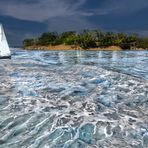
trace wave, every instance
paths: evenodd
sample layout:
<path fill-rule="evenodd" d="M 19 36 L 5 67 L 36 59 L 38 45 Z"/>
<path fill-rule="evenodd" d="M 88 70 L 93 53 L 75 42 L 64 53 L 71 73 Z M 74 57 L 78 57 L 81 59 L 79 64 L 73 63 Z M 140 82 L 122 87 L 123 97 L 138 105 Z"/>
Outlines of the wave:
<path fill-rule="evenodd" d="M 105 147 L 147 147 L 148 129 L 147 120 L 148 110 L 147 112 L 148 102 L 148 84 L 146 79 L 143 79 L 111 70 L 104 69 L 95 64 L 91 65 L 84 65 L 83 63 L 71 62 L 70 64 L 66 63 L 58 62 L 59 64 L 53 64 L 50 60 L 57 60 L 57 56 L 53 54 L 51 59 L 49 60 L 48 52 L 46 54 L 46 59 L 42 58 L 43 52 L 25 52 L 26 53 L 22 56 L 22 60 L 20 54 L 16 55 L 10 61 L 3 60 L 0 64 L 0 113 L 0 147 L 21 148 L 19 147 L 34 148 L 46 147 L 53 148 L 62 148 Z"/>

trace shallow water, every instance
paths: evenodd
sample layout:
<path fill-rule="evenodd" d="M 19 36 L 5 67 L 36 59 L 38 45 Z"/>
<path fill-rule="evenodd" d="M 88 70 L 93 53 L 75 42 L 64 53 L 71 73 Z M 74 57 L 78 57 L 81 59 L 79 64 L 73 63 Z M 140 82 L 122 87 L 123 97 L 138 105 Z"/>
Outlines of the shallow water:
<path fill-rule="evenodd" d="M 148 51 L 128 51 L 116 52 L 94 51 L 24 51 L 20 49 L 12 49 L 13 54 L 11 60 L 1 60 L 0 63 L 0 142 L 0 148 L 85 148 L 95 148 L 99 147 L 104 148 L 119 148 L 123 147 L 130 148 L 148 148 L 148 65 Z"/>

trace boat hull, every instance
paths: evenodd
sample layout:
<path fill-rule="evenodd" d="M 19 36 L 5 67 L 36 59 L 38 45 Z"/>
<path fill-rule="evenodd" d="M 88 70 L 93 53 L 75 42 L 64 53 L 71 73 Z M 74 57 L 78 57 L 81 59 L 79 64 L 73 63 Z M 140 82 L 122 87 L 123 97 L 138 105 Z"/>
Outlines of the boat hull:
<path fill-rule="evenodd" d="M 11 59 L 11 56 L 0 56 L 0 59 Z"/>

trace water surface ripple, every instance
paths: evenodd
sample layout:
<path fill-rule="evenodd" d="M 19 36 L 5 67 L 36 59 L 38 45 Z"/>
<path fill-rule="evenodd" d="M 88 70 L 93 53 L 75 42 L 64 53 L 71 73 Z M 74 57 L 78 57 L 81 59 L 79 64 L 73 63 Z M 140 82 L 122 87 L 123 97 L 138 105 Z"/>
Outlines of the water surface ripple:
<path fill-rule="evenodd" d="M 148 65 L 148 51 L 124 51 L 120 52 L 90 51 L 26 51 L 19 49 L 12 49 L 13 54 L 11 60 L 0 60 L 0 144 L 0 148 L 119 148 L 123 147 L 130 148 L 148 148 Z"/>

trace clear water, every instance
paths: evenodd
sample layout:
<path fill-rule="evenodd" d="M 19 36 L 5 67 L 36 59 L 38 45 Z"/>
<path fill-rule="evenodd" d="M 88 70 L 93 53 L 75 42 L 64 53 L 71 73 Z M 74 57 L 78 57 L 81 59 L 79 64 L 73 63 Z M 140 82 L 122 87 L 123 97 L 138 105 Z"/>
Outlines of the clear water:
<path fill-rule="evenodd" d="M 11 60 L 0 60 L 0 148 L 92 148 L 110 148 L 119 148 L 123 147 L 130 148 L 148 148 L 148 65 L 148 51 L 128 51 L 116 52 L 94 51 L 24 51 L 20 49 L 12 49 L 13 54 Z"/>

